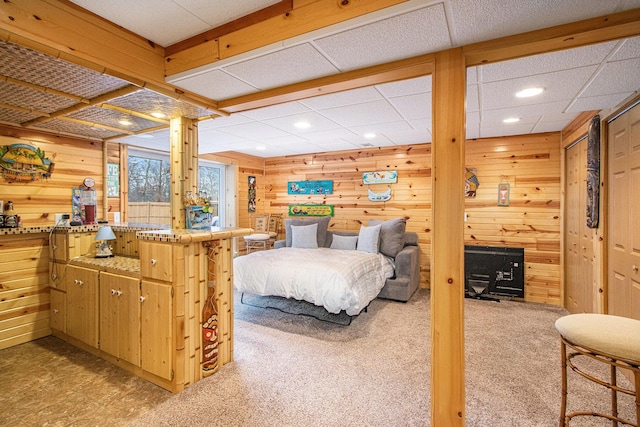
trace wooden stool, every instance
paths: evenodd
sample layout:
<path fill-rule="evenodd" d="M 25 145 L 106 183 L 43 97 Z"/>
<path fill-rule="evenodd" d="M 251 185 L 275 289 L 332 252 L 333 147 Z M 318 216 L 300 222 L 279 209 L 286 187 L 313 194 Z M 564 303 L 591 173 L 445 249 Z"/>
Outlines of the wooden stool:
<path fill-rule="evenodd" d="M 562 370 L 562 395 L 559 427 L 567 427 L 572 417 L 584 415 L 602 417 L 611 420 L 614 427 L 621 423 L 637 427 L 640 419 L 640 321 L 628 318 L 610 315 L 594 314 L 575 314 L 562 317 L 555 322 L 555 326 L 561 336 Z M 611 390 L 611 414 L 606 414 L 589 411 L 582 411 L 566 414 L 567 393 L 567 366 L 580 375 Z M 610 366 L 611 375 L 610 383 L 594 377 L 573 364 L 572 359 L 578 356 L 585 356 Z M 618 411 L 617 392 L 635 396 L 636 422 L 618 417 Z M 618 386 L 616 380 L 617 368 L 624 368 L 632 372 L 636 391 Z M 572 350 L 567 353 L 567 346 Z"/>

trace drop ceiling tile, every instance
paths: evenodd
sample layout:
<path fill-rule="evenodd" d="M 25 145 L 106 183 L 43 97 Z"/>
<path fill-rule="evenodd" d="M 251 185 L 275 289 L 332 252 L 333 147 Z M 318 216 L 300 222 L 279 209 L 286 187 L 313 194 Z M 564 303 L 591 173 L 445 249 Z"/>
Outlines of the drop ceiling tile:
<path fill-rule="evenodd" d="M 235 113 L 228 116 L 217 117 L 210 119 L 204 120 L 199 123 L 199 130 L 208 129 L 217 129 L 225 127 L 249 123 L 254 121 L 242 113 Z"/>
<path fill-rule="evenodd" d="M 334 74 L 339 71 L 309 43 L 298 45 L 224 67 L 223 70 L 236 77 L 260 89 L 268 89 Z"/>
<path fill-rule="evenodd" d="M 280 0 L 244 0 L 240 1 L 216 0 L 172 0 L 205 22 L 212 28 L 214 28 L 265 8 L 269 6 L 280 2 Z"/>
<path fill-rule="evenodd" d="M 282 137 L 272 138 L 264 138 L 259 140 L 260 143 L 270 146 L 284 146 L 300 144 L 306 144 L 310 143 L 304 138 L 296 135 L 287 135 Z"/>
<path fill-rule="evenodd" d="M 313 144 L 316 148 L 316 152 L 342 151 L 347 150 L 351 150 L 361 148 L 344 139 L 334 139 L 332 140 L 326 140 L 318 143 L 314 142 Z"/>
<path fill-rule="evenodd" d="M 606 109 L 613 108 L 618 106 L 632 93 L 628 92 L 620 93 L 590 97 L 584 96 L 579 97 L 567 110 L 567 112 L 576 112 Z"/>
<path fill-rule="evenodd" d="M 480 111 L 479 102 L 479 85 L 475 84 L 467 84 L 466 101 L 466 111 Z"/>
<path fill-rule="evenodd" d="M 302 100 L 300 102 L 308 107 L 316 110 L 320 110 L 329 108 L 361 103 L 383 99 L 379 92 L 372 87 L 365 87 L 318 96 Z"/>
<path fill-rule="evenodd" d="M 432 92 L 432 79 L 431 75 L 426 75 L 426 76 L 382 84 L 376 85 L 375 88 L 379 90 L 385 97 L 389 98 L 415 94 L 425 92 Z"/>
<path fill-rule="evenodd" d="M 343 71 L 356 69 L 450 48 L 451 44 L 443 4 L 437 4 L 432 6 L 416 10 L 315 40 L 315 42 L 330 59 Z"/>
<path fill-rule="evenodd" d="M 264 123 L 289 133 L 302 135 L 306 133 L 335 129 L 340 127 L 339 124 L 316 112 L 310 111 L 309 112 L 276 118 L 262 121 Z M 293 125 L 301 120 L 310 124 L 310 127 L 305 129 L 298 129 Z"/>
<path fill-rule="evenodd" d="M 392 132 L 386 133 L 385 136 L 396 145 L 403 145 L 422 144 L 431 142 L 432 138 L 431 133 L 426 129 L 412 129 L 414 130 L 409 130 Z"/>
<path fill-rule="evenodd" d="M 632 92 L 640 89 L 640 58 L 626 60 L 607 63 L 585 90 L 581 96 L 590 97 L 602 95 L 606 95 L 611 93 Z"/>
<path fill-rule="evenodd" d="M 402 118 L 392 107 L 388 102 L 380 100 L 367 103 L 346 106 L 328 109 L 320 111 L 323 115 L 344 126 L 360 126 L 378 123 L 379 122 L 385 122 L 402 120 Z"/>
<path fill-rule="evenodd" d="M 636 58 L 640 57 L 640 36 L 636 36 L 625 40 L 622 42 L 622 46 L 620 48 L 610 60 L 611 61 L 617 61 L 629 59 Z"/>
<path fill-rule="evenodd" d="M 342 127 L 338 128 L 325 131 L 305 133 L 302 137 L 309 141 L 313 143 L 325 141 L 341 139 L 342 138 L 349 137 L 354 135 L 354 133 L 346 128 Z"/>
<path fill-rule="evenodd" d="M 482 111 L 481 116 L 482 122 L 498 123 L 507 118 L 512 117 L 517 117 L 523 119 L 537 118 L 543 115 L 561 114 L 569 103 L 569 99 L 568 100 L 560 101 L 541 104 L 526 105 L 492 110 L 486 110 Z"/>
<path fill-rule="evenodd" d="M 610 2 L 598 0 L 540 0 L 533 2 L 524 1 L 518 2 L 507 0 L 479 1 L 451 1 L 451 20 L 454 27 L 455 44 L 459 46 L 479 41 L 488 40 L 513 34 L 517 34 L 533 30 L 581 20 L 616 12 L 617 1 Z"/>
<path fill-rule="evenodd" d="M 595 45 L 526 57 L 513 60 L 490 64 L 481 66 L 482 82 L 488 82 L 497 81 L 529 76 L 540 74 L 553 72 L 593 65 L 598 65 L 611 53 L 617 42 L 609 42 Z"/>
<path fill-rule="evenodd" d="M 475 66 L 473 67 L 468 67 L 467 70 L 466 83 L 469 84 L 467 85 L 476 83 L 479 81 L 478 74 L 479 67 Z"/>
<path fill-rule="evenodd" d="M 466 124 L 468 127 L 471 123 L 473 125 L 481 123 L 480 122 L 480 112 L 475 111 L 477 112 L 467 112 L 466 115 Z"/>
<path fill-rule="evenodd" d="M 369 133 L 374 133 L 378 135 L 385 135 L 389 132 L 393 132 L 407 130 L 413 130 L 412 126 L 406 121 L 395 121 L 393 122 L 379 123 L 362 126 L 353 126 L 349 129 L 358 135 L 363 135 Z"/>
<path fill-rule="evenodd" d="M 480 127 L 479 123 L 471 125 L 467 124 L 465 137 L 467 139 L 475 139 L 480 138 L 480 132 L 479 127 Z"/>
<path fill-rule="evenodd" d="M 229 74 L 219 70 L 212 70 L 175 80 L 172 84 L 185 90 L 216 100 L 223 100 L 235 97 L 257 92 L 257 88 Z"/>
<path fill-rule="evenodd" d="M 259 122 L 251 122 L 253 123 L 239 124 L 241 125 L 230 126 L 220 129 L 222 132 L 251 140 L 257 140 L 263 138 L 269 138 L 273 137 L 286 136 L 287 133 L 275 128 Z"/>
<path fill-rule="evenodd" d="M 378 135 L 374 138 L 366 138 L 362 136 L 358 135 L 353 137 L 345 138 L 346 140 L 354 145 L 359 148 L 368 147 L 376 147 L 391 146 L 396 145 L 384 135 Z"/>
<path fill-rule="evenodd" d="M 596 70 L 596 65 L 574 69 L 533 76 L 482 84 L 481 108 L 490 110 L 532 104 L 538 104 L 574 98 L 579 92 Z M 539 96 L 528 98 L 516 98 L 515 93 L 528 87 L 542 87 L 546 90 Z"/>
<path fill-rule="evenodd" d="M 211 129 L 207 130 L 199 129 L 198 138 L 198 144 L 201 145 L 202 143 L 213 144 L 227 145 L 236 143 L 241 141 L 245 141 L 246 139 L 239 136 L 228 133 L 222 131 Z"/>
<path fill-rule="evenodd" d="M 432 94 L 429 92 L 392 98 L 388 100 L 404 118 L 408 120 L 412 120 L 430 117 L 432 116 Z"/>
<path fill-rule="evenodd" d="M 264 120 L 304 113 L 311 110 L 300 102 L 286 102 L 288 103 L 278 104 L 271 106 L 256 109 L 243 112 L 242 114 L 247 117 L 254 120 Z"/>
<path fill-rule="evenodd" d="M 481 123 L 480 126 L 480 133 L 479 137 L 483 138 L 490 137 L 510 136 L 526 134 L 530 133 L 533 128 L 534 124 L 533 123 L 502 125 L 498 125 L 494 126 Z"/>
<path fill-rule="evenodd" d="M 556 132 L 562 131 L 575 117 L 575 114 L 574 117 L 570 119 L 563 120 L 557 121 L 545 121 L 537 123 L 534 127 L 533 133 Z"/>
<path fill-rule="evenodd" d="M 417 120 L 413 120 L 409 121 L 413 129 L 418 129 L 416 130 L 425 129 L 431 131 L 432 125 L 432 118 L 430 117 L 426 118 Z"/>

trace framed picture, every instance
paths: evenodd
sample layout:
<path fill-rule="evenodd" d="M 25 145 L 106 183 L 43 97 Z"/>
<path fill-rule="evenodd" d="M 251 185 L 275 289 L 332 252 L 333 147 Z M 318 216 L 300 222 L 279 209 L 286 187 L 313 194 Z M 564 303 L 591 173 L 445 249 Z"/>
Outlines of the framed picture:
<path fill-rule="evenodd" d="M 477 176 L 477 168 L 466 168 L 465 173 L 465 198 L 475 198 L 476 196 L 477 189 L 480 185 Z"/>
<path fill-rule="evenodd" d="M 498 186 L 498 206 L 509 206 L 510 202 L 510 184 L 508 183 L 499 183 Z"/>
<path fill-rule="evenodd" d="M 212 216 L 210 212 L 205 212 L 205 206 L 186 206 L 186 223 L 187 229 L 210 229 L 211 225 Z"/>
<path fill-rule="evenodd" d="M 256 210 L 256 177 L 254 176 L 249 176 L 248 179 L 248 212 L 255 212 Z"/>

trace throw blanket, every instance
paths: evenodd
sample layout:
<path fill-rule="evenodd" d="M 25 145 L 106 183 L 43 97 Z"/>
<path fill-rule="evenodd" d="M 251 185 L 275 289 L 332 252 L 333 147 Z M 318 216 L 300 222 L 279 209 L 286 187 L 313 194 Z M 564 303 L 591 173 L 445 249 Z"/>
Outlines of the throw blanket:
<path fill-rule="evenodd" d="M 337 314 L 344 309 L 348 315 L 357 315 L 376 297 L 384 285 L 387 277 L 392 277 L 394 273 L 393 261 L 383 255 L 353 250 L 341 250 L 325 248 L 312 249 L 280 248 L 280 249 L 261 251 L 234 258 L 234 285 L 239 291 L 263 296 L 270 295 L 303 300 L 325 308 L 328 312 Z"/>

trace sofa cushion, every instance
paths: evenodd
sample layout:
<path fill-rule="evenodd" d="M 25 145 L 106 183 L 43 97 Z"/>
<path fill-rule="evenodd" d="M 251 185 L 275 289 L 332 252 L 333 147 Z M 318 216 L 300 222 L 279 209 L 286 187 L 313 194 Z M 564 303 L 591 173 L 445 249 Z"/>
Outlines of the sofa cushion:
<path fill-rule="evenodd" d="M 379 253 L 379 240 L 381 225 L 367 226 L 361 226 L 357 242 L 357 250 L 372 253 Z"/>
<path fill-rule="evenodd" d="M 316 223 L 318 224 L 317 233 L 317 241 L 318 247 L 328 247 L 327 240 L 327 230 L 331 217 L 328 216 L 324 217 L 311 218 L 299 219 L 292 219 L 290 218 L 285 220 L 286 247 L 292 247 L 292 233 L 291 226 L 302 226 Z"/>
<path fill-rule="evenodd" d="M 291 247 L 295 248 L 314 249 L 318 248 L 317 232 L 318 224 L 314 223 L 309 225 L 299 226 L 292 225 L 291 228 L 292 231 L 291 234 L 292 243 Z"/>
<path fill-rule="evenodd" d="M 381 225 L 380 234 L 380 239 L 379 252 L 387 256 L 394 258 L 401 251 L 405 244 L 405 240 L 406 222 L 405 218 L 396 218 L 383 221 L 381 220 L 369 220 L 369 226 L 376 225 Z"/>
<path fill-rule="evenodd" d="M 358 238 L 358 236 L 345 236 L 341 235 L 333 234 L 330 248 L 333 249 L 352 250 L 356 250 Z"/>

